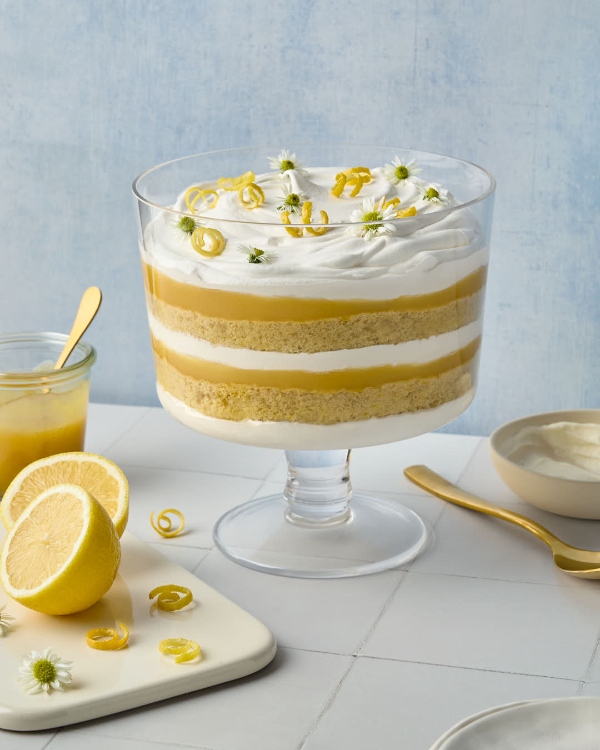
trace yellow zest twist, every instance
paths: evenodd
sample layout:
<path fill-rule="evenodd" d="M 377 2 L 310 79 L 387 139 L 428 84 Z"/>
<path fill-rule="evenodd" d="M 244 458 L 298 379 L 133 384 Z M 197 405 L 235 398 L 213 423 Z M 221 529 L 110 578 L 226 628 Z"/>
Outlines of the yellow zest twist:
<path fill-rule="evenodd" d="M 120 650 L 128 645 L 129 631 L 122 621 L 119 625 L 123 634 L 120 638 L 116 628 L 97 628 L 89 630 L 86 634 L 86 642 L 89 647 L 99 650 Z"/>
<path fill-rule="evenodd" d="M 185 524 L 185 519 L 182 513 L 176 509 L 170 508 L 162 511 L 158 514 L 155 522 L 154 512 L 151 513 L 150 518 L 151 524 L 155 531 L 165 538 L 169 538 L 177 536 L 183 531 Z M 173 528 L 173 523 L 169 515 L 170 514 L 175 516 L 179 519 L 180 523 L 177 527 Z"/>
<path fill-rule="evenodd" d="M 255 173 L 249 171 L 240 176 L 231 178 L 219 178 L 217 183 L 219 188 L 227 191 L 231 191 L 235 192 L 247 187 L 255 181 Z"/>
<path fill-rule="evenodd" d="M 400 204 L 401 200 L 397 197 L 388 200 L 384 199 L 381 205 L 381 209 L 384 210 L 391 206 L 396 207 Z"/>
<path fill-rule="evenodd" d="M 253 182 L 238 190 L 238 196 L 242 205 L 248 209 L 253 209 L 263 204 L 265 199 L 264 192 L 256 183 Z"/>
<path fill-rule="evenodd" d="M 219 230 L 205 227 L 197 227 L 191 236 L 191 243 L 194 250 L 205 257 L 214 257 L 220 255 L 223 251 L 227 242 Z"/>
<path fill-rule="evenodd" d="M 254 181 L 256 176 L 251 170 L 242 175 L 231 178 L 219 178 L 217 183 L 219 188 L 228 191 L 237 192 L 240 201 L 243 206 L 248 209 L 253 209 L 263 204 L 265 199 L 263 190 Z"/>
<path fill-rule="evenodd" d="M 411 206 L 413 207 L 403 209 L 398 211 L 395 215 L 398 218 L 403 218 L 411 216 L 415 216 L 417 214 L 417 210 L 415 206 Z"/>
<path fill-rule="evenodd" d="M 312 201 L 305 201 L 302 206 L 302 220 L 305 225 L 310 225 L 312 220 Z M 310 226 L 306 226 L 306 231 L 310 234 L 317 236 L 321 236 L 327 231 L 326 227 L 315 228 Z M 327 213 L 321 209 L 320 214 L 322 224 L 329 224 L 329 219 Z"/>
<path fill-rule="evenodd" d="M 183 638 L 170 638 L 160 641 L 158 648 L 161 653 L 169 655 L 175 655 L 174 662 L 181 663 L 191 661 L 201 656 L 202 654 L 199 644 L 194 641 Z"/>
<path fill-rule="evenodd" d="M 291 224 L 289 216 L 290 216 L 290 211 L 282 211 L 280 215 L 282 222 L 286 225 L 285 229 L 290 235 L 297 238 L 303 236 L 303 232 L 302 228 L 293 227 Z"/>
<path fill-rule="evenodd" d="M 348 169 L 336 175 L 336 183 L 331 190 L 332 195 L 340 198 L 346 185 L 354 187 L 350 193 L 350 197 L 356 197 L 360 192 L 364 184 L 368 184 L 373 179 L 369 168 L 360 166 Z"/>
<path fill-rule="evenodd" d="M 192 592 L 189 588 L 172 584 L 155 587 L 149 594 L 149 599 L 157 598 L 156 605 L 159 609 L 166 611 L 175 611 L 183 608 L 192 602 L 193 598 Z"/>
<path fill-rule="evenodd" d="M 214 208 L 218 201 L 219 197 L 215 190 L 203 189 L 198 186 L 193 186 L 186 191 L 185 196 L 185 201 L 190 213 L 194 214 L 196 203 L 201 199 L 205 203 L 207 208 Z"/>

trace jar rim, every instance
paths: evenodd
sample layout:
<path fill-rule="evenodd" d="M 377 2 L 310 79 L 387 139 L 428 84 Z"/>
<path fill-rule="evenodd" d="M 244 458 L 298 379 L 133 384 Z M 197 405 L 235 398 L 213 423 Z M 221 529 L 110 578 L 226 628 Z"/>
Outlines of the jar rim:
<path fill-rule="evenodd" d="M 50 382 L 54 385 L 64 382 L 87 373 L 98 357 L 96 351 L 91 345 L 84 341 L 79 341 L 74 349 L 82 355 L 78 361 L 68 364 L 57 370 L 45 370 L 36 372 L 12 370 L 0 371 L 0 387 L 7 386 L 18 386 L 37 385 Z M 0 334 L 0 353 L 3 346 L 19 344 L 55 344 L 62 348 L 68 340 L 68 335 L 55 332 L 23 332 L 10 334 Z"/>

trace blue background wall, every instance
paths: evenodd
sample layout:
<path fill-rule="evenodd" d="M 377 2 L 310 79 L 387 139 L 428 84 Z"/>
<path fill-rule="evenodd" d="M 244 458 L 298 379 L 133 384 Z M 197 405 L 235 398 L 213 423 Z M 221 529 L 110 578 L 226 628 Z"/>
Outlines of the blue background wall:
<path fill-rule="evenodd" d="M 498 184 L 480 387 L 474 405 L 449 429 L 482 435 L 508 419 L 539 410 L 600 406 L 600 270 L 597 236 L 600 204 L 599 121 L 600 3 L 595 0 L 318 0 L 290 1 L 182 0 L 0 0 L 0 233 L 3 261 L 0 279 L 0 331 L 69 329 L 82 291 L 90 284 L 102 287 L 105 304 L 86 337 L 99 350 L 93 376 L 92 399 L 102 402 L 157 404 L 139 261 L 131 182 L 139 172 L 161 161 L 200 151 L 236 146 L 273 144 L 289 148 L 305 140 L 363 142 L 446 153 L 479 163 L 495 174 Z"/>

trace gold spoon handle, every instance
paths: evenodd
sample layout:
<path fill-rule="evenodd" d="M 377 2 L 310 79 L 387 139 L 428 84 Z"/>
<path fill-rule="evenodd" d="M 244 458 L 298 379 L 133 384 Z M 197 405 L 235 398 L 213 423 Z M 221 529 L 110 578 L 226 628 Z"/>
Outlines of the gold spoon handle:
<path fill-rule="evenodd" d="M 552 543 L 560 541 L 550 531 L 533 520 L 522 515 L 492 504 L 464 490 L 449 482 L 425 466 L 421 465 L 407 467 L 404 472 L 408 479 L 423 489 L 437 496 L 454 504 L 499 518 L 523 528 L 530 532 L 552 548 Z"/>
<path fill-rule="evenodd" d="M 89 287 L 83 294 L 69 337 L 59 357 L 54 366 L 55 371 L 62 368 L 71 353 L 93 320 L 100 306 L 102 299 L 102 295 L 99 287 Z"/>

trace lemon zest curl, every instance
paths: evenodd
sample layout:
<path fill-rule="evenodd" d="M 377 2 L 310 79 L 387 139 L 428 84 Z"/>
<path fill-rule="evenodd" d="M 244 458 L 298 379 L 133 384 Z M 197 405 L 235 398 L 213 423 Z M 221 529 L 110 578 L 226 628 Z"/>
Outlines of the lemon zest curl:
<path fill-rule="evenodd" d="M 332 195 L 336 197 L 341 197 L 346 186 L 354 187 L 350 193 L 350 197 L 356 197 L 360 192 L 363 186 L 372 181 L 372 176 L 369 167 L 358 166 L 350 168 L 341 172 L 336 175 L 336 182 L 334 186 L 331 190 Z"/>
<path fill-rule="evenodd" d="M 185 520 L 184 515 L 178 510 L 173 508 L 169 508 L 159 512 L 155 521 L 154 512 L 151 513 L 150 518 L 150 522 L 155 531 L 165 538 L 169 538 L 177 536 L 183 531 L 185 524 Z M 170 514 L 175 516 L 179 519 L 180 523 L 177 527 L 173 528 L 173 523 L 169 515 Z"/>
<path fill-rule="evenodd" d="M 226 241 L 221 232 L 216 229 L 201 226 L 196 228 L 191 236 L 191 243 L 194 250 L 204 257 L 214 257 L 220 255 L 223 251 L 226 245 Z"/>
<path fill-rule="evenodd" d="M 119 625 L 123 635 L 120 637 L 116 628 L 96 628 L 89 630 L 86 634 L 86 644 L 92 648 L 99 650 L 119 650 L 127 647 L 129 636 L 129 629 L 120 621 Z"/>
<path fill-rule="evenodd" d="M 175 656 L 174 662 L 181 663 L 191 661 L 202 656 L 202 652 L 198 643 L 189 639 L 181 638 L 169 638 L 159 642 L 159 651 L 163 654 Z"/>
<path fill-rule="evenodd" d="M 411 206 L 411 207 L 400 210 L 394 215 L 398 218 L 403 218 L 417 215 L 417 210 L 415 206 Z"/>
<path fill-rule="evenodd" d="M 157 608 L 166 611 L 174 611 L 182 609 L 193 601 L 193 595 L 190 589 L 186 587 L 173 584 L 169 584 L 156 587 L 149 593 L 149 599 L 157 599 L 156 604 Z"/>
<path fill-rule="evenodd" d="M 310 225 L 312 221 L 312 201 L 305 201 L 302 206 L 302 220 L 305 225 Z M 328 230 L 325 226 L 318 228 L 306 226 L 307 233 L 317 236 L 322 236 Z M 329 218 L 327 214 L 324 210 L 320 210 L 321 223 L 325 225 L 329 223 Z"/>
<path fill-rule="evenodd" d="M 201 199 L 205 203 L 207 208 L 214 208 L 218 202 L 219 196 L 216 191 L 208 189 L 203 189 L 198 186 L 193 186 L 188 189 L 185 194 L 185 201 L 188 208 L 191 213 L 194 215 L 196 203 Z"/>

